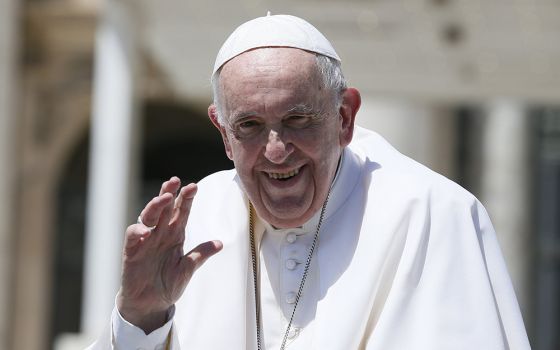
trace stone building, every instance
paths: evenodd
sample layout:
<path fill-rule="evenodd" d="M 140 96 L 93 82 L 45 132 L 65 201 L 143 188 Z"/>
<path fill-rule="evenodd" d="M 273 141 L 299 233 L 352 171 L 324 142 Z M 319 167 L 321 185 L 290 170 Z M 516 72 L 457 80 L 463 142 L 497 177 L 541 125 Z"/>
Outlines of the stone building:
<path fill-rule="evenodd" d="M 267 13 L 290 13 L 306 18 L 329 37 L 343 60 L 344 70 L 351 84 L 361 90 L 364 102 L 357 122 L 378 131 L 402 151 L 473 191 L 487 207 L 499 236 L 534 349 L 553 350 L 560 347 L 560 93 L 560 3 L 552 0 L 448 0 L 304 1 L 242 0 L 197 2 L 172 0 L 161 2 L 142 0 L 0 0 L 0 349 L 79 349 L 106 324 L 118 285 L 122 233 L 164 179 L 176 174 L 186 181 L 195 181 L 212 171 L 233 166 L 224 155 L 219 137 L 205 116 L 211 97 L 209 77 L 215 54 L 228 33 L 243 21 Z"/>

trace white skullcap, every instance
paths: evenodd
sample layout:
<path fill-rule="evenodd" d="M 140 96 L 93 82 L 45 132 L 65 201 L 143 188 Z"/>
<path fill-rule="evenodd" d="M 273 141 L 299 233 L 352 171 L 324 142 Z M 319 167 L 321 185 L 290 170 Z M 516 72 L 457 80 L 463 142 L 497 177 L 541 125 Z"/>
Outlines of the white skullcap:
<path fill-rule="evenodd" d="M 340 62 L 340 59 L 329 41 L 316 28 L 306 21 L 300 18 L 289 15 L 270 15 L 270 13 L 266 16 L 253 19 L 239 26 L 228 38 L 222 46 L 217 55 L 212 75 L 224 64 L 231 59 L 242 53 L 252 49 L 263 47 L 291 47 L 321 54 L 332 58 Z"/>

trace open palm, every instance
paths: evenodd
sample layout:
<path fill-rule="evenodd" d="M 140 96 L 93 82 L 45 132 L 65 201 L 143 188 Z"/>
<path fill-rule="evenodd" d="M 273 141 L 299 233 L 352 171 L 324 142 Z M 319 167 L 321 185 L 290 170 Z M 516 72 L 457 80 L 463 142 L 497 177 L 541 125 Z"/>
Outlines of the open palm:
<path fill-rule="evenodd" d="M 147 333 L 162 326 L 167 320 L 167 313 L 171 306 L 179 299 L 196 269 L 223 247 L 220 241 L 209 241 L 201 244 L 186 254 L 182 251 L 185 238 L 185 230 L 192 202 L 198 188 L 194 183 L 180 188 L 181 182 L 176 176 L 162 184 L 160 193 L 149 202 L 140 214 L 141 222 L 129 226 L 126 231 L 123 252 L 123 267 L 121 287 L 117 300 L 118 310 L 127 321 L 141 328 Z"/>

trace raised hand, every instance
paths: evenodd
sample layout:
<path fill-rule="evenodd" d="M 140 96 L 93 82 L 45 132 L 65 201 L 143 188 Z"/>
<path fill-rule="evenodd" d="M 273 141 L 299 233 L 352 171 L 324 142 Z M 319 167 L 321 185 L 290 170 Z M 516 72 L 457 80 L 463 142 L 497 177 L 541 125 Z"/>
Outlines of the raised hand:
<path fill-rule="evenodd" d="M 142 329 L 147 333 L 162 326 L 166 321 L 168 310 L 180 297 L 196 269 L 200 266 L 211 256 L 221 250 L 223 244 L 219 241 L 209 241 L 199 245 L 185 255 L 183 251 L 183 245 L 185 238 L 185 228 L 189 215 L 192 202 L 197 190 L 196 184 L 190 184 L 181 188 L 181 182 L 176 176 L 162 184 L 160 194 L 149 202 L 141 212 L 139 223 L 129 226 L 126 231 L 123 252 L 123 267 L 121 287 L 117 299 L 117 306 L 121 314 L 126 320 Z"/>

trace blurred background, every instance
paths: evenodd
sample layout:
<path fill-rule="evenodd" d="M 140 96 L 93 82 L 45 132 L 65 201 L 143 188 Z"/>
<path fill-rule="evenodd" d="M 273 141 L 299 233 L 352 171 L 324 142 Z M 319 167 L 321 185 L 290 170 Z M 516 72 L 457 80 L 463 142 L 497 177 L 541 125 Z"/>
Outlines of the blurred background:
<path fill-rule="evenodd" d="M 343 60 L 343 68 L 350 84 L 361 90 L 364 102 L 357 123 L 379 132 L 404 153 L 458 182 L 479 197 L 491 215 L 517 294 L 534 350 L 560 350 L 560 2 L 553 0 L 240 0 L 218 1 L 160 0 L 0 0 L 0 349 L 82 349 L 107 325 L 119 282 L 122 235 L 126 226 L 135 221 L 141 207 L 156 193 L 161 182 L 174 174 L 186 181 L 196 181 L 212 171 L 233 167 L 224 154 L 220 137 L 206 117 L 206 109 L 211 100 L 210 75 L 216 53 L 229 33 L 244 21 L 270 12 L 293 14 L 307 19 L 329 38 Z"/>

